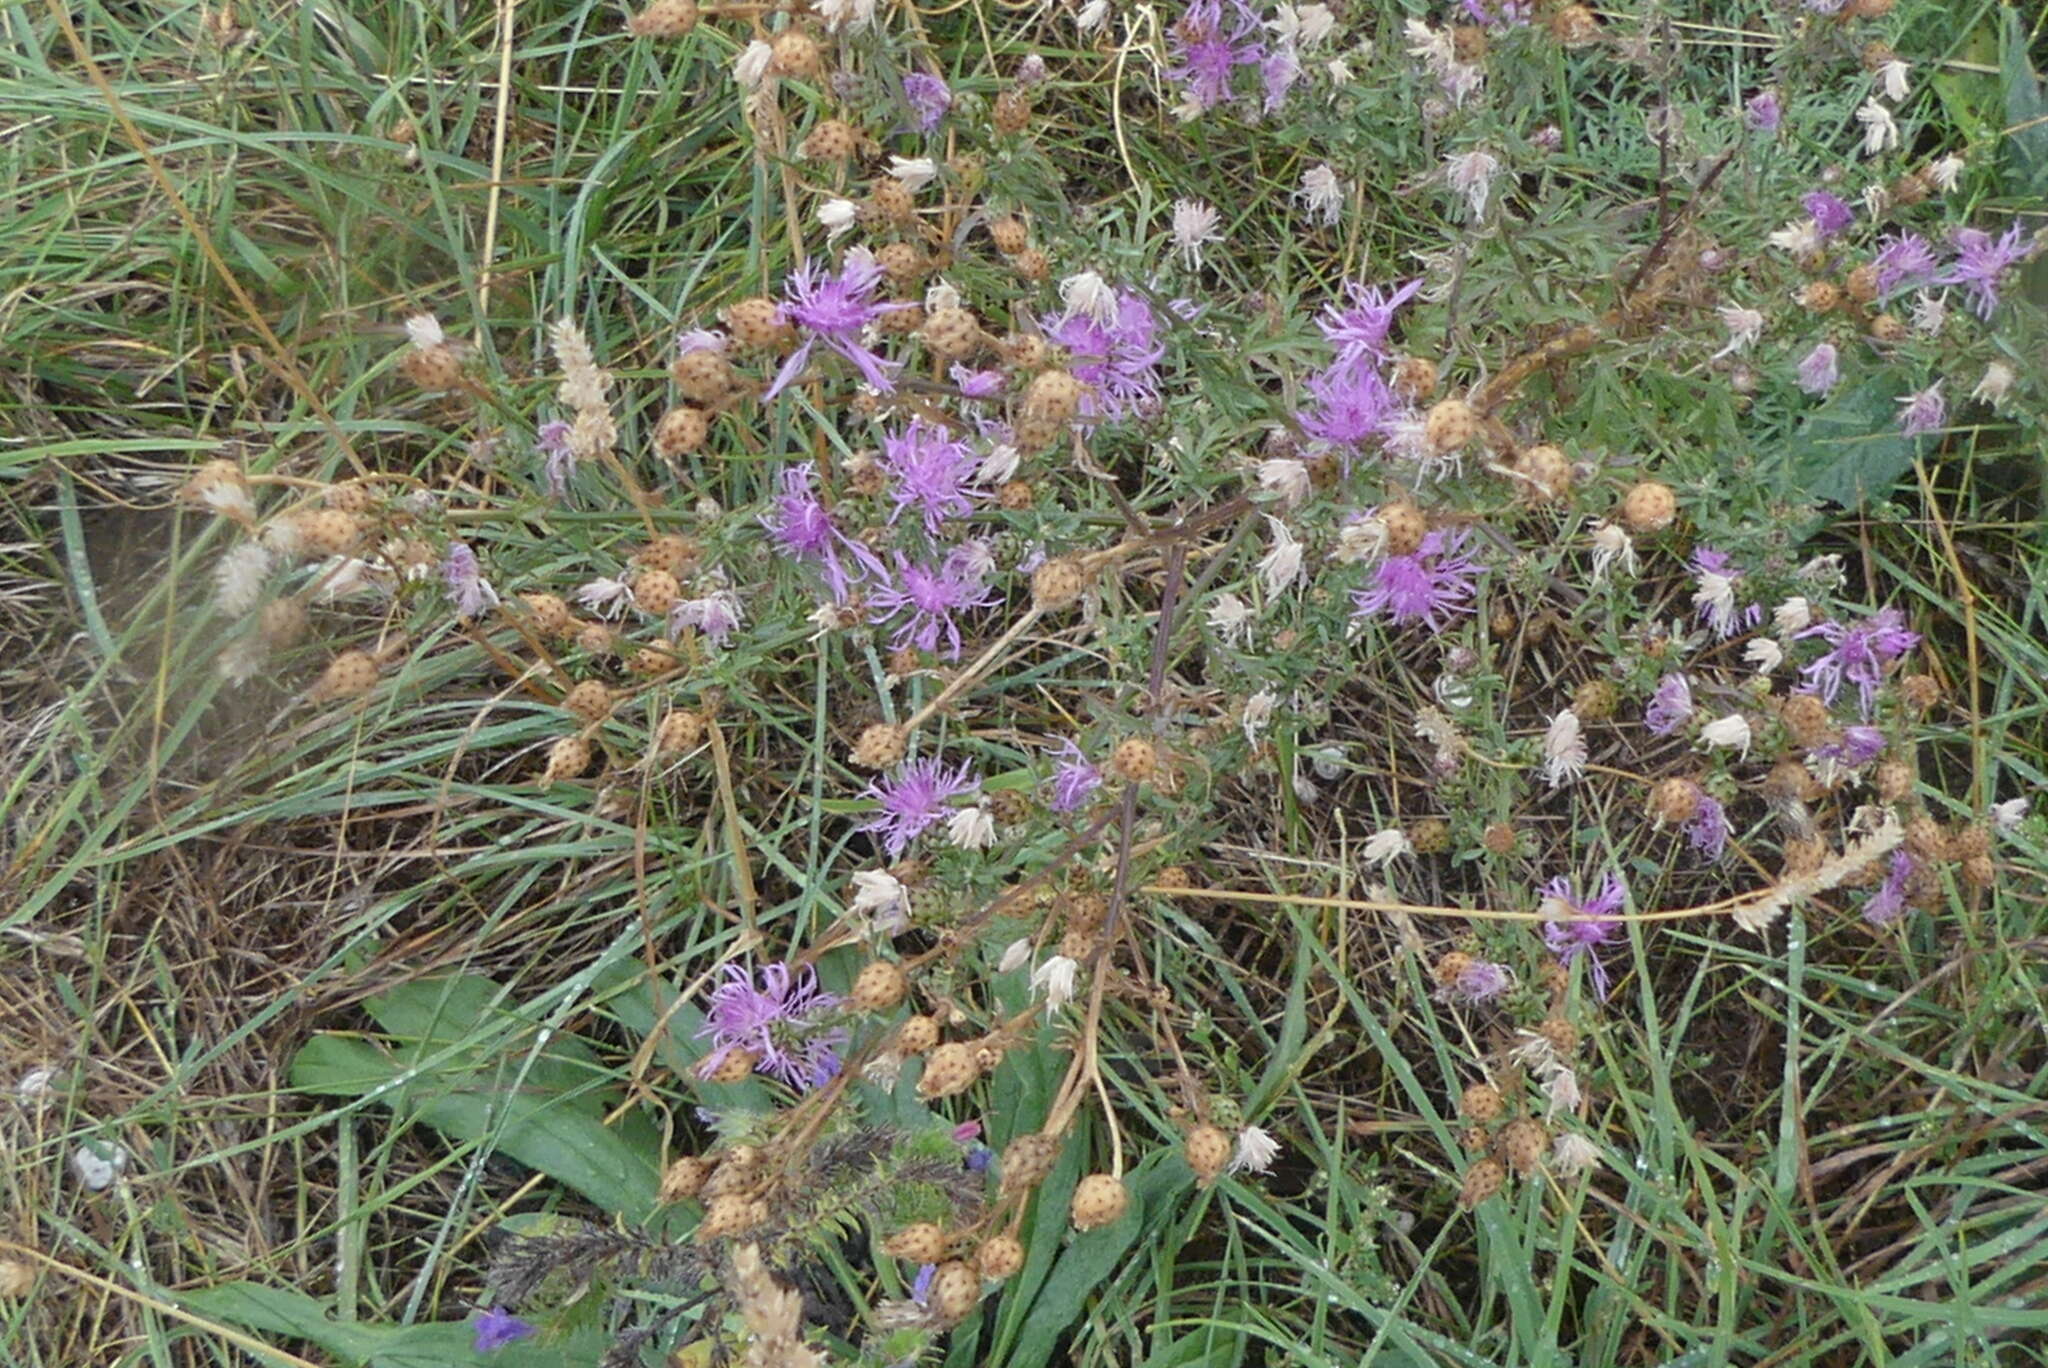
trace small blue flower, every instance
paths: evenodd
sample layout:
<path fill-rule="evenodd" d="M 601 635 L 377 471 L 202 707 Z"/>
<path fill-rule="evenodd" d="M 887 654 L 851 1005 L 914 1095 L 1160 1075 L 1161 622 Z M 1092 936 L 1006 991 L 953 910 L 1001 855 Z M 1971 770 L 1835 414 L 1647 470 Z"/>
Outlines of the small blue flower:
<path fill-rule="evenodd" d="M 474 1325 L 475 1339 L 474 1348 L 477 1353 L 489 1353 L 536 1334 L 535 1326 L 498 1307 L 492 1307 L 481 1312 Z"/>

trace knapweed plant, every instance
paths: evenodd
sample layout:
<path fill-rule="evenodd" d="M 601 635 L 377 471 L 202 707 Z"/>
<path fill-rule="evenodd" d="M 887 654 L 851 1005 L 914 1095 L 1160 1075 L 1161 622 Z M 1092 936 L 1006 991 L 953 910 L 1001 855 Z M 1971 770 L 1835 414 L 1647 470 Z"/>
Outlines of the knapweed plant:
<path fill-rule="evenodd" d="M 2033 786 L 2042 774 L 2039 581 L 1998 566 L 2039 546 L 2048 114 L 2026 54 L 2040 21 L 1991 2 L 1182 4 L 651 3 L 506 5 L 466 64 L 380 85 L 355 143 L 393 214 L 452 214 L 466 245 L 453 259 L 368 256 L 350 303 L 321 318 L 366 364 L 343 400 L 236 363 L 295 417 L 202 427 L 163 523 L 179 551 L 151 613 L 152 664 L 208 721 L 204 760 L 166 759 L 120 850 L 313 845 L 337 931 L 298 984 L 297 1124 L 375 1151 L 382 1205 L 337 1197 L 292 1242 L 318 1269 L 287 1280 L 252 1255 L 148 1284 L 182 1319 L 372 1362 L 872 1364 L 1343 1363 L 1979 1362 L 2046 1327 L 2038 1029 L 2043 929 Z M 230 13 L 211 62 L 240 83 L 271 27 L 329 21 Z M 21 823 L 27 870 L 75 879 L 74 845 Z M 74 1216 L 21 1234 L 59 1260 L 89 1239 Z M 142 76 L 103 93 L 120 110 L 154 107 Z"/>

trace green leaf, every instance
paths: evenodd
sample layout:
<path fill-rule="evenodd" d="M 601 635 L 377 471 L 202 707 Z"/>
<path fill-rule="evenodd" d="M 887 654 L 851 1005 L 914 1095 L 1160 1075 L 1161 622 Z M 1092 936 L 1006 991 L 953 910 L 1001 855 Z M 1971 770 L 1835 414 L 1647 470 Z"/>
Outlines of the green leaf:
<path fill-rule="evenodd" d="M 2000 76 L 2004 90 L 2006 124 L 2010 132 L 2001 145 L 2015 171 L 2011 189 L 2048 195 L 2048 101 L 2041 76 L 2033 69 L 2028 56 L 2028 37 L 2020 6 L 2002 6 L 2003 28 L 2001 33 Z"/>
<path fill-rule="evenodd" d="M 578 1368 L 596 1361 L 606 1346 L 601 1334 L 582 1330 L 553 1343 L 542 1334 L 481 1355 L 475 1349 L 473 1328 L 469 1322 L 444 1321 L 403 1326 L 335 1320 L 328 1304 L 296 1291 L 240 1281 L 181 1294 L 182 1303 L 193 1312 L 261 1334 L 309 1342 L 352 1368 L 461 1368 L 487 1364 L 492 1368 Z"/>
<path fill-rule="evenodd" d="M 1897 384 L 1890 375 L 1876 375 L 1854 389 L 1837 394 L 1812 414 L 1782 448 L 1793 497 L 1808 502 L 1831 502 L 1853 509 L 1870 497 L 1885 495 L 1911 465 L 1920 441 L 1903 437 L 1897 428 Z"/>

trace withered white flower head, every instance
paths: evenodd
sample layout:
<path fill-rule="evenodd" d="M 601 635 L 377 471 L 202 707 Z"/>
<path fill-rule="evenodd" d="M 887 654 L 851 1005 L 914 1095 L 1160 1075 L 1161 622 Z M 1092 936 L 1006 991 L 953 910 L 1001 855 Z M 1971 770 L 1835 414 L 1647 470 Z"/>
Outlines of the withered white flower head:
<path fill-rule="evenodd" d="M 1874 156 L 1884 151 L 1897 148 L 1900 143 L 1900 132 L 1891 111 L 1873 97 L 1857 109 L 1854 117 L 1864 128 L 1862 151 L 1865 156 Z"/>
<path fill-rule="evenodd" d="M 1333 225 L 1339 220 L 1347 190 L 1346 185 L 1328 163 L 1320 163 L 1304 171 L 1297 195 L 1304 203 L 1310 216 L 1326 226 Z"/>
<path fill-rule="evenodd" d="M 215 566 L 215 607 L 224 614 L 233 617 L 243 617 L 257 606 L 274 565 L 274 557 L 270 549 L 258 542 L 241 542 L 230 548 Z"/>
<path fill-rule="evenodd" d="M 1189 270 L 1201 269 L 1204 259 L 1204 248 L 1207 244 L 1222 241 L 1224 236 L 1217 230 L 1221 214 L 1212 206 L 1198 199 L 1182 199 L 1175 202 L 1172 217 L 1171 235 L 1175 250 Z"/>
<path fill-rule="evenodd" d="M 858 208 L 853 201 L 842 198 L 828 198 L 820 203 L 815 212 L 816 220 L 826 229 L 828 241 L 838 238 L 853 228 L 857 220 Z"/>
<path fill-rule="evenodd" d="M 1278 496 L 1286 506 L 1293 507 L 1306 499 L 1312 490 L 1312 482 L 1307 464 L 1299 459 L 1287 457 L 1270 457 L 1261 461 L 1257 469 L 1257 478 L 1261 488 Z"/>
<path fill-rule="evenodd" d="M 1982 376 L 1971 393 L 1972 399 L 1998 406 L 2006 400 L 2017 378 L 2014 369 L 2003 360 L 1995 360 L 1987 364 Z"/>
<path fill-rule="evenodd" d="M 992 814 L 985 804 L 977 804 L 955 810 L 948 820 L 948 841 L 956 848 L 966 850 L 985 850 L 994 843 L 995 831 Z"/>
<path fill-rule="evenodd" d="M 606 619 L 617 619 L 633 601 L 630 586 L 622 579 L 600 577 L 577 587 L 573 596 L 582 607 Z"/>
<path fill-rule="evenodd" d="M 1339 529 L 1337 543 L 1330 556 L 1339 563 L 1354 564 L 1378 559 L 1384 554 L 1387 545 L 1388 531 L 1385 521 L 1376 513 L 1366 516 L 1349 519 Z"/>
<path fill-rule="evenodd" d="M 1115 291 L 1095 270 L 1086 270 L 1064 278 L 1059 284 L 1058 291 L 1066 317 L 1085 316 L 1097 324 L 1108 325 L 1117 318 L 1119 302 Z"/>
<path fill-rule="evenodd" d="M 1248 638 L 1250 626 L 1255 614 L 1251 606 L 1233 592 L 1223 590 L 1212 600 L 1207 612 L 1208 625 L 1229 645 L 1242 646 Z"/>
<path fill-rule="evenodd" d="M 1952 153 L 1943 156 L 1929 165 L 1926 173 L 1929 180 L 1944 194 L 1951 194 L 1957 189 L 1960 173 L 1966 164 L 1965 159 L 1960 155 Z"/>
<path fill-rule="evenodd" d="M 972 481 L 978 484 L 1004 484 L 1015 477 L 1021 458 L 1021 453 L 1014 445 L 1007 443 L 998 443 L 992 446 L 979 465 Z"/>
<path fill-rule="evenodd" d="M 1077 30 L 1083 34 L 1090 34 L 1100 29 L 1106 24 L 1110 11 L 1108 0 L 1088 0 L 1077 13 L 1075 22 Z"/>
<path fill-rule="evenodd" d="M 998 964 L 998 972 L 1010 972 L 1020 968 L 1028 962 L 1033 948 L 1031 940 L 1028 936 L 1018 938 L 1006 946 Z"/>
<path fill-rule="evenodd" d="M 1248 745 L 1255 745 L 1270 723 L 1279 699 L 1277 692 L 1268 684 L 1247 699 L 1241 720 L 1241 729 Z"/>
<path fill-rule="evenodd" d="M 1708 723 L 1700 733 L 1700 741 L 1708 747 L 1737 750 L 1745 759 L 1752 740 L 1752 729 L 1746 717 L 1739 713 L 1731 713 Z"/>
<path fill-rule="evenodd" d="M 765 77 L 773 58 L 773 48 L 765 40 L 754 39 L 736 57 L 733 66 L 733 78 L 742 88 L 750 90 L 757 88 Z"/>
<path fill-rule="evenodd" d="M 2000 833 L 2009 835 L 2017 831 L 2024 820 L 2030 807 L 2030 800 L 2024 796 L 1991 805 L 1989 814 L 1993 825 Z"/>
<path fill-rule="evenodd" d="M 1812 623 L 1811 604 L 1807 598 L 1795 595 L 1789 597 L 1775 607 L 1772 614 L 1774 627 L 1781 635 L 1792 636 L 1804 630 Z"/>
<path fill-rule="evenodd" d="M 1046 999 L 1046 1010 L 1049 1017 L 1071 1002 L 1075 995 L 1079 965 L 1077 961 L 1064 955 L 1056 955 L 1041 963 L 1033 972 L 1030 983 L 1033 994 L 1044 992 Z"/>
<path fill-rule="evenodd" d="M 1936 294 L 1926 291 L 1916 292 L 1911 322 L 1914 331 L 1924 336 L 1930 336 L 1941 332 L 1947 321 L 1946 293 Z"/>
<path fill-rule="evenodd" d="M 1756 310 L 1737 306 L 1723 306 L 1716 311 L 1728 331 L 1729 341 L 1713 358 L 1718 359 L 1747 349 L 1759 339 L 1765 321 L 1764 316 Z"/>
<path fill-rule="evenodd" d="M 1895 58 L 1881 66 L 1877 74 L 1877 82 L 1884 98 L 1896 103 L 1904 99 L 1910 90 L 1909 77 L 1911 68 L 1907 62 Z"/>
<path fill-rule="evenodd" d="M 910 904 L 908 891 L 902 883 L 886 870 L 877 869 L 858 872 L 854 875 L 855 896 L 849 910 L 855 917 L 864 920 L 870 933 L 893 934 L 907 926 Z"/>
<path fill-rule="evenodd" d="M 1547 730 L 1544 743 L 1544 775 L 1548 788 L 1554 789 L 1583 776 L 1588 758 L 1588 749 L 1579 719 L 1571 708 L 1566 708 L 1553 717 Z"/>
<path fill-rule="evenodd" d="M 1783 663 L 1784 649 L 1775 641 L 1765 637 L 1756 637 L 1745 646 L 1744 659 L 1761 675 L 1770 675 Z"/>
<path fill-rule="evenodd" d="M 1549 1072 L 1543 1083 L 1543 1090 L 1548 1101 L 1546 1115 L 1553 1118 L 1560 1112 L 1575 1112 L 1582 1102 L 1582 1095 L 1576 1074 L 1571 1068 L 1561 1066 Z"/>
<path fill-rule="evenodd" d="M 930 183 L 937 176 L 937 166 L 935 160 L 929 157 L 909 158 L 890 156 L 889 174 L 907 190 L 914 193 Z"/>
<path fill-rule="evenodd" d="M 1277 518 L 1267 514 L 1266 519 L 1273 537 L 1273 545 L 1258 563 L 1258 572 L 1268 598 L 1277 596 L 1301 578 L 1303 567 L 1303 549 L 1286 525 Z"/>
<path fill-rule="evenodd" d="M 1590 533 L 1593 548 L 1591 581 L 1596 584 L 1602 582 L 1617 564 L 1624 572 L 1633 575 L 1638 571 L 1638 562 L 1631 538 L 1622 526 L 1606 520 L 1598 520 L 1591 526 Z"/>
<path fill-rule="evenodd" d="M 1413 854 L 1414 848 L 1404 831 L 1397 827 L 1381 829 L 1368 839 L 1362 853 L 1364 861 L 1383 870 L 1395 859 Z"/>
<path fill-rule="evenodd" d="M 1465 198 L 1473 220 L 1483 217 L 1493 181 L 1501 168 L 1501 163 L 1491 152 L 1482 147 L 1446 156 L 1447 180 L 1453 191 Z"/>
<path fill-rule="evenodd" d="M 1564 1131 L 1553 1140 L 1551 1155 L 1551 1168 L 1560 1178 L 1573 1178 L 1599 1166 L 1601 1161 L 1598 1149 L 1582 1135 L 1571 1131 Z"/>
<path fill-rule="evenodd" d="M 941 278 L 933 281 L 927 288 L 923 305 L 927 311 L 932 313 L 961 307 L 962 297 L 958 289 L 949 282 Z"/>
<path fill-rule="evenodd" d="M 447 341 L 443 328 L 436 317 L 429 312 L 410 316 L 404 320 L 404 326 L 412 346 L 420 350 L 425 350 L 446 345 Z"/>
<path fill-rule="evenodd" d="M 1278 1142 L 1264 1128 L 1248 1125 L 1238 1132 L 1234 1153 L 1226 1171 L 1231 1173 L 1248 1172 L 1263 1174 L 1269 1171 L 1280 1150 Z"/>

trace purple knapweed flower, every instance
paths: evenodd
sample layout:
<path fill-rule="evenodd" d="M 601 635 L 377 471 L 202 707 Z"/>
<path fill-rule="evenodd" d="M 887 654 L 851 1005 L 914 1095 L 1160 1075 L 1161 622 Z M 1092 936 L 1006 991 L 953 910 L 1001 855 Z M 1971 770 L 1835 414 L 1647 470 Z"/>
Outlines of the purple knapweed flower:
<path fill-rule="evenodd" d="M 1897 920 L 1906 910 L 1906 893 L 1917 866 L 1913 856 L 1902 848 L 1892 853 L 1887 876 L 1878 890 L 1866 902 L 1862 911 L 1863 919 L 1875 926 L 1886 926 Z"/>
<path fill-rule="evenodd" d="M 1485 0 L 1461 0 L 1467 14 L 1475 23 L 1490 27 L 1501 27 L 1526 23 L 1530 12 L 1530 5 L 1522 0 L 1497 0 L 1492 5 Z"/>
<path fill-rule="evenodd" d="M 474 1323 L 474 1352 L 489 1353 L 536 1334 L 536 1327 L 499 1307 L 492 1307 L 482 1311 Z"/>
<path fill-rule="evenodd" d="M 1831 343 L 1823 342 L 1818 344 L 1798 363 L 1797 374 L 1799 388 L 1810 395 L 1821 396 L 1832 390 L 1839 378 L 1838 351 Z"/>
<path fill-rule="evenodd" d="M 1937 380 L 1924 390 L 1901 396 L 1897 401 L 1901 406 L 1899 425 L 1901 435 L 1910 438 L 1937 431 L 1943 426 L 1946 418 L 1946 401 L 1941 392 L 1943 381 Z"/>
<path fill-rule="evenodd" d="M 1695 709 L 1688 678 L 1682 673 L 1674 672 L 1664 676 L 1660 681 L 1645 712 L 1645 723 L 1655 735 L 1671 735 L 1689 720 Z"/>
<path fill-rule="evenodd" d="M 1855 215 L 1850 206 L 1838 196 L 1825 191 L 1813 191 L 1802 198 L 1802 205 L 1814 223 L 1819 239 L 1824 242 L 1835 236 L 1853 224 Z"/>
<path fill-rule="evenodd" d="M 725 967 L 726 981 L 713 988 L 697 1038 L 709 1037 L 714 1047 L 698 1071 L 708 1078 L 734 1049 L 744 1049 L 755 1057 L 755 1071 L 775 1076 L 799 1092 L 822 1086 L 838 1073 L 840 1062 L 836 1048 L 848 1038 L 843 1028 L 823 1026 L 822 1019 L 839 1005 L 839 997 L 821 989 L 812 968 L 796 971 L 778 961 L 752 971 L 732 963 Z"/>
<path fill-rule="evenodd" d="M 918 132 L 930 132 L 935 128 L 949 110 L 953 97 L 947 83 L 938 76 L 921 72 L 905 74 L 902 83 L 904 99 L 917 117 Z"/>
<path fill-rule="evenodd" d="M 891 860 L 898 859 L 917 836 L 949 815 L 953 798 L 976 791 L 981 783 L 966 761 L 950 771 L 934 756 L 902 764 L 893 775 L 878 777 L 862 794 L 876 801 L 881 811 L 860 829 L 878 835 Z"/>
<path fill-rule="evenodd" d="M 1745 123 L 1754 132 L 1775 133 L 1781 125 L 1783 112 L 1779 98 L 1774 91 L 1766 90 L 1753 96 L 1745 103 L 1744 110 Z"/>
<path fill-rule="evenodd" d="M 1059 758 L 1052 777 L 1052 809 L 1057 812 L 1070 812 L 1080 807 L 1103 782 L 1100 772 L 1087 758 L 1072 738 L 1063 738 L 1056 753 Z"/>
<path fill-rule="evenodd" d="M 1316 325 L 1333 347 L 1340 363 L 1367 358 L 1381 363 L 1389 359 L 1386 344 L 1398 308 L 1418 292 L 1423 282 L 1419 277 L 1389 291 L 1360 282 L 1347 282 L 1346 290 L 1352 302 L 1347 306 L 1335 304 L 1326 305 L 1316 320 Z"/>
<path fill-rule="evenodd" d="M 1145 298 L 1133 290 L 1117 290 L 1115 315 L 1105 323 L 1083 312 L 1045 315 L 1040 321 L 1047 339 L 1070 353 L 1069 371 L 1087 386 L 1080 411 L 1087 418 L 1120 418 L 1129 413 L 1155 411 L 1160 401 L 1156 368 L 1166 351 L 1159 337 L 1159 322 Z"/>
<path fill-rule="evenodd" d="M 1354 618 L 1389 617 L 1397 626 L 1420 622 L 1438 631 L 1455 618 L 1471 611 L 1479 565 L 1459 553 L 1463 533 L 1428 532 L 1414 554 L 1386 557 L 1373 568 L 1371 586 L 1354 594 Z"/>
<path fill-rule="evenodd" d="M 1582 902 L 1573 895 L 1569 880 L 1561 877 L 1548 882 L 1541 891 L 1547 910 L 1555 915 L 1544 924 L 1543 938 L 1562 966 L 1567 967 L 1582 954 L 1588 961 L 1596 993 L 1604 999 L 1609 990 L 1609 977 L 1597 951 L 1622 925 L 1614 916 L 1624 905 L 1627 890 L 1619 875 L 1609 872 L 1598 895 Z"/>
<path fill-rule="evenodd" d="M 1870 716 L 1886 669 L 1919 644 L 1920 635 L 1906 628 L 1901 610 L 1887 607 L 1852 625 L 1833 620 L 1816 623 L 1797 634 L 1799 639 L 1818 636 L 1830 645 L 1828 653 L 1802 670 L 1804 691 L 1816 693 L 1832 705 L 1846 680 L 1858 688 L 1863 716 Z"/>
<path fill-rule="evenodd" d="M 721 646 L 744 620 L 744 610 L 737 594 L 729 588 L 718 588 L 706 594 L 677 603 L 669 615 L 669 630 L 673 636 L 686 628 L 696 628 L 713 646 Z"/>
<path fill-rule="evenodd" d="M 1347 460 L 1371 440 L 1382 435 L 1398 406 L 1394 395 L 1373 364 L 1363 359 L 1339 362 L 1311 377 L 1304 385 L 1314 404 L 1297 412 L 1297 418 L 1306 433 L 1343 450 Z"/>
<path fill-rule="evenodd" d="M 1230 99 L 1233 71 L 1239 66 L 1261 63 L 1266 54 L 1259 37 L 1262 28 L 1256 15 L 1240 0 L 1229 0 L 1230 18 L 1226 32 L 1223 0 L 1193 0 L 1168 33 L 1169 79 L 1181 86 L 1191 106 L 1203 112 Z"/>
<path fill-rule="evenodd" d="M 1476 959 L 1459 972 L 1455 979 L 1438 990 L 1437 996 L 1442 999 L 1476 1005 L 1492 999 L 1508 989 L 1514 982 L 1512 973 L 1502 964 Z"/>
<path fill-rule="evenodd" d="M 926 652 L 938 651 L 941 639 L 946 642 L 945 658 L 956 659 L 961 652 L 961 636 L 953 615 L 969 608 L 990 606 L 996 599 L 985 586 L 980 563 L 985 554 L 957 547 L 938 565 L 922 565 L 911 561 L 899 550 L 894 551 L 896 566 L 894 577 L 885 577 L 869 592 L 870 621 L 879 625 L 907 611 L 909 615 L 898 627 L 890 642 L 893 650 L 911 645 Z"/>
<path fill-rule="evenodd" d="M 975 370 L 955 362 L 950 368 L 949 374 L 964 398 L 975 400 L 994 398 L 1001 393 L 1007 382 L 1006 373 L 999 369 Z"/>
<path fill-rule="evenodd" d="M 499 601 L 498 594 L 481 573 L 478 561 L 472 549 L 462 541 L 451 541 L 442 567 L 444 580 L 459 615 L 466 618 L 475 617 L 495 606 Z"/>
<path fill-rule="evenodd" d="M 1301 76 L 1301 67 L 1292 43 L 1280 43 L 1258 63 L 1263 91 L 1262 112 L 1268 115 L 1275 113 L 1283 107 L 1288 93 Z"/>
<path fill-rule="evenodd" d="M 762 396 L 764 401 L 775 397 L 801 374 L 814 348 L 821 343 L 851 362 L 871 385 L 883 393 L 894 392 L 892 374 L 898 367 L 867 348 L 861 340 L 864 329 L 884 314 L 905 305 L 899 302 L 876 301 L 873 295 L 885 276 L 882 268 L 868 252 L 851 251 L 838 274 L 829 274 L 815 258 L 807 263 L 785 281 L 784 315 L 805 335 Z"/>
<path fill-rule="evenodd" d="M 973 511 L 973 499 L 982 493 L 969 487 L 980 460 L 966 442 L 952 438 L 944 427 L 915 418 L 903 432 L 884 436 L 881 465 L 892 480 L 891 496 L 896 506 L 889 519 L 893 524 L 907 508 L 918 508 L 927 532 L 936 535 L 948 519 L 965 516 Z"/>
<path fill-rule="evenodd" d="M 544 473 L 551 495 L 558 499 L 566 497 L 569 479 L 573 476 L 577 467 L 577 460 L 569 444 L 573 424 L 565 420 L 553 419 L 540 425 L 536 434 L 536 450 L 544 459 Z"/>
<path fill-rule="evenodd" d="M 1934 250 L 1920 234 L 1903 233 L 1880 238 L 1879 249 L 1871 261 L 1876 269 L 1876 285 L 1881 295 L 1889 295 L 1900 289 L 1931 282 L 1937 262 Z"/>
<path fill-rule="evenodd" d="M 1988 321 L 2000 300 L 2000 278 L 2005 272 L 2025 259 L 2028 250 L 2021 226 L 2014 223 L 2002 237 L 1994 239 L 1988 232 L 1964 227 L 1953 232 L 1952 242 L 1957 251 L 1957 259 L 1936 277 L 1936 283 L 1966 286 L 1972 310 L 1981 320 Z"/>
<path fill-rule="evenodd" d="M 817 566 L 836 602 L 845 602 L 850 588 L 850 577 L 839 555 L 842 549 L 851 551 L 862 563 L 872 562 L 872 556 L 841 533 L 815 491 L 815 468 L 799 464 L 783 469 L 778 478 L 779 489 L 762 521 L 780 552 L 795 561 Z"/>
<path fill-rule="evenodd" d="M 1705 860 L 1719 860 L 1733 831 L 1723 805 L 1716 799 L 1702 794 L 1692 815 L 1683 824 L 1682 831 L 1691 848 Z"/>

